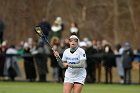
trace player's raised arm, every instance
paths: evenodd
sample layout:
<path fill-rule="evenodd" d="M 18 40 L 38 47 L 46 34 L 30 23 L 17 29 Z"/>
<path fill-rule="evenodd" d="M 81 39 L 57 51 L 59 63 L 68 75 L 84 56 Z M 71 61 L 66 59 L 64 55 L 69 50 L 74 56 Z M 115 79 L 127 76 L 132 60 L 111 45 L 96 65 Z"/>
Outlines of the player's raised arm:
<path fill-rule="evenodd" d="M 65 62 L 63 62 L 59 55 L 58 51 L 54 50 L 53 51 L 54 55 L 56 58 L 58 63 L 61 68 L 67 68 L 68 66 L 69 65 Z"/>

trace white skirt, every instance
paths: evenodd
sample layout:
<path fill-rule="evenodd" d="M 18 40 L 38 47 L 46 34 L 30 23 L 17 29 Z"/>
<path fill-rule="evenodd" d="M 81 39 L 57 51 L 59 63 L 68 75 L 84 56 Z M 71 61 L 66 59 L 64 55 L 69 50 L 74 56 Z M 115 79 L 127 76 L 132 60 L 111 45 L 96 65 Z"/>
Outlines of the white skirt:
<path fill-rule="evenodd" d="M 67 77 L 64 78 L 64 83 L 70 83 L 74 84 L 75 83 L 79 83 L 84 85 L 85 81 L 85 78 L 87 78 L 82 76 L 80 77 L 73 78 Z"/>

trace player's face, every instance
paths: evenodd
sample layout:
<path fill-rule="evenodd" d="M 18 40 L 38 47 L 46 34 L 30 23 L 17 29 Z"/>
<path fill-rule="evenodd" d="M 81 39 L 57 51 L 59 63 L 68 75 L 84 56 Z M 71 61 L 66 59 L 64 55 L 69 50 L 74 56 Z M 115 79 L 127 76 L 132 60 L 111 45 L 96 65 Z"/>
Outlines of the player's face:
<path fill-rule="evenodd" d="M 78 43 L 78 39 L 71 38 L 70 40 L 69 38 L 69 43 L 71 48 L 73 48 L 77 47 Z"/>

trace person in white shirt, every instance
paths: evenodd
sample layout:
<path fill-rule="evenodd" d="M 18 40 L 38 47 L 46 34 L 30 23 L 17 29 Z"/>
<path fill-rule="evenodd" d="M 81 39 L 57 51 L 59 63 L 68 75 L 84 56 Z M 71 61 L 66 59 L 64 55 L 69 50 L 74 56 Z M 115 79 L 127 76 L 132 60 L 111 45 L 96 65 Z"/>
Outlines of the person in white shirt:
<path fill-rule="evenodd" d="M 18 55 L 17 50 L 14 45 L 12 45 L 7 49 L 6 54 L 9 56 L 6 56 L 6 61 L 4 65 L 4 75 L 9 77 L 10 80 L 14 81 L 15 79 L 15 77 L 20 76 L 21 76 L 21 74 L 17 61 L 18 63 L 17 59 L 17 55 L 16 57 L 17 53 Z"/>
<path fill-rule="evenodd" d="M 53 51 L 56 58 L 59 64 L 62 68 L 67 68 L 65 74 L 64 82 L 64 86 L 63 93 L 71 93 L 72 89 L 74 93 L 81 93 L 82 88 L 84 84 L 86 76 L 85 63 L 86 65 L 86 55 L 84 49 L 83 49 L 78 46 L 79 40 L 77 36 L 75 35 L 71 35 L 73 36 L 70 36 L 69 40 L 70 48 L 69 48 L 64 51 L 62 59 L 59 57 L 59 53 L 55 50 Z"/>
<path fill-rule="evenodd" d="M 120 79 L 120 83 L 122 83 L 123 85 L 124 81 L 124 71 L 122 61 L 122 56 L 124 49 L 121 45 L 122 44 L 120 44 L 116 45 L 116 47 L 115 54 L 119 56 L 116 57 L 116 67 L 121 80 Z"/>

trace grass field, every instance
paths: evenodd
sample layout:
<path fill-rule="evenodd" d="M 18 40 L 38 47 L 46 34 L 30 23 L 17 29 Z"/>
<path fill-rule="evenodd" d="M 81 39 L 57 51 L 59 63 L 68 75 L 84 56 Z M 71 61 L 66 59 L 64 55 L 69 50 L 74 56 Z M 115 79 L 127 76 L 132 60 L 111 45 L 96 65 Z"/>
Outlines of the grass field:
<path fill-rule="evenodd" d="M 0 82 L 0 93 L 62 93 L 63 91 L 63 84 L 61 83 L 47 83 L 31 82 Z M 140 93 L 140 85 L 128 85 L 112 84 L 106 84 L 108 85 L 104 84 L 85 84 L 84 89 L 83 87 L 82 93 Z"/>

